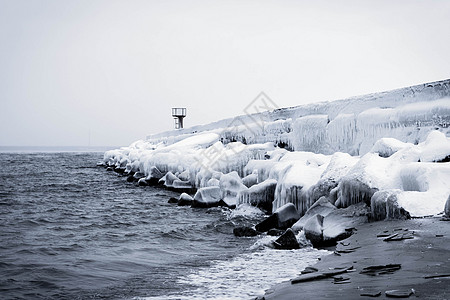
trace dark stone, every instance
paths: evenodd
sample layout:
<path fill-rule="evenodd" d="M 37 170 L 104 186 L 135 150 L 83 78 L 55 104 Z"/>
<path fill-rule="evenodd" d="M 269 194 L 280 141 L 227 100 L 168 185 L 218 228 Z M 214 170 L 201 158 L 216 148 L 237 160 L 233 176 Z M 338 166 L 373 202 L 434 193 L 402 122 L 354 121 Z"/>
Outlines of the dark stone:
<path fill-rule="evenodd" d="M 274 236 L 281 236 L 284 232 L 284 231 L 280 229 L 273 228 L 269 230 L 268 229 L 267 235 Z"/>
<path fill-rule="evenodd" d="M 118 167 L 114 169 L 114 171 L 120 174 L 123 174 L 125 172 L 125 168 Z"/>
<path fill-rule="evenodd" d="M 168 203 L 178 203 L 178 199 L 177 199 L 173 197 L 171 197 L 168 201 Z"/>
<path fill-rule="evenodd" d="M 257 230 L 261 232 L 265 232 L 273 228 L 276 228 L 278 223 L 278 217 L 274 214 L 273 214 L 255 226 L 256 230 Z"/>
<path fill-rule="evenodd" d="M 252 228 L 248 227 L 237 227 L 233 229 L 233 231 L 234 235 L 238 237 L 250 237 L 258 235 L 257 231 Z"/>
<path fill-rule="evenodd" d="M 129 175 L 127 178 L 127 182 L 134 182 L 135 180 L 134 176 L 133 175 Z"/>
<path fill-rule="evenodd" d="M 236 204 L 226 203 L 228 202 L 223 199 L 222 198 L 219 202 L 218 206 L 226 207 L 231 209 L 235 209 L 236 208 Z"/>
<path fill-rule="evenodd" d="M 146 183 L 147 181 L 147 185 L 151 186 L 155 186 L 159 184 L 159 179 L 152 177 L 149 178 L 148 176 L 147 178 L 145 178 Z"/>
<path fill-rule="evenodd" d="M 288 228 L 283 235 L 282 235 L 275 241 L 273 243 L 276 249 L 281 249 L 286 250 L 297 249 L 301 248 L 292 229 Z"/>
<path fill-rule="evenodd" d="M 107 166 L 106 171 L 113 171 L 114 170 L 113 167 L 108 167 Z"/>
<path fill-rule="evenodd" d="M 179 199 L 177 203 L 178 205 L 179 206 L 191 206 L 193 201 L 194 200 L 184 199 L 180 199 L 180 201 Z"/>
<path fill-rule="evenodd" d="M 260 232 L 266 232 L 273 228 L 282 229 L 286 229 L 290 227 L 297 222 L 300 216 L 296 209 L 294 204 L 290 203 L 284 205 L 276 210 L 273 214 L 255 226 L 256 230 Z"/>

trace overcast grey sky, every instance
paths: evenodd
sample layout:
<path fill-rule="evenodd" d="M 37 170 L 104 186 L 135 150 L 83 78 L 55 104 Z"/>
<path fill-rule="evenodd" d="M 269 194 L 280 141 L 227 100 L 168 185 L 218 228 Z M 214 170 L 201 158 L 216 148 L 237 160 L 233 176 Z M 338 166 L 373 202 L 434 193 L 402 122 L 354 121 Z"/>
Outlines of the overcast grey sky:
<path fill-rule="evenodd" d="M 29 145 L 50 146 L 87 145 L 91 135 L 91 145 L 126 145 L 149 134 L 172 129 L 173 123 L 169 108 L 176 106 L 188 107 L 187 127 L 241 114 L 246 105 L 263 91 L 281 107 L 330 100 L 450 78 L 450 1 L 224 1 L 120 1 L 0 0 L 0 145 Z"/>

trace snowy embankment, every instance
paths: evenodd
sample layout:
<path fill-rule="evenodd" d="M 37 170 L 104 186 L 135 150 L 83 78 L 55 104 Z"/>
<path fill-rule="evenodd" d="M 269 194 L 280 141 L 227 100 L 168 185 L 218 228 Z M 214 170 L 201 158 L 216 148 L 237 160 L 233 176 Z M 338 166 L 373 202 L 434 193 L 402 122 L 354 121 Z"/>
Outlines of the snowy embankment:
<path fill-rule="evenodd" d="M 272 212 L 288 203 L 293 203 L 302 216 L 319 198 L 323 197 L 340 209 L 363 201 L 371 207 L 372 217 L 376 219 L 431 215 L 442 212 L 450 193 L 450 128 L 450 80 L 428 84 L 344 100 L 303 106 L 244 116 L 211 124 L 150 136 L 127 147 L 106 152 L 104 156 L 105 164 L 136 179 L 143 185 L 160 182 L 173 189 L 183 191 L 197 190 L 193 200 L 198 206 L 225 205 L 231 207 L 247 203 Z"/>

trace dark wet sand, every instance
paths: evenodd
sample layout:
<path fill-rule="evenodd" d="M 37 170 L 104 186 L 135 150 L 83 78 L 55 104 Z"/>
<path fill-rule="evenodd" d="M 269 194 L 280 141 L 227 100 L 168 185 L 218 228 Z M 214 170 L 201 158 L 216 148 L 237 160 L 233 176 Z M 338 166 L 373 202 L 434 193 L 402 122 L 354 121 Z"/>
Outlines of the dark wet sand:
<path fill-rule="evenodd" d="M 293 284 L 286 282 L 276 286 L 266 292 L 265 299 L 371 299 L 371 297 L 360 295 L 366 292 L 382 292 L 376 299 L 386 299 L 385 290 L 407 290 L 414 289 L 415 293 L 408 299 L 450 299 L 450 221 L 442 221 L 440 217 L 433 218 L 374 222 L 359 226 L 357 232 L 349 238 L 340 242 L 336 248 L 337 251 L 359 247 L 352 253 L 330 254 L 313 266 L 321 271 L 329 271 L 333 268 L 353 266 L 355 271 L 342 274 L 336 277 L 350 278 L 346 283 L 336 284 L 333 278 L 328 278 L 312 281 Z M 384 274 L 373 276 L 359 273 L 365 267 L 400 263 L 402 268 L 390 274 Z M 413 239 L 385 242 L 382 237 L 377 238 L 377 234 L 386 230 L 392 233 L 401 233 L 414 232 Z M 426 279 L 425 276 L 445 275 L 449 276 L 443 277 Z M 403 229 L 403 231 L 393 231 L 397 229 Z"/>

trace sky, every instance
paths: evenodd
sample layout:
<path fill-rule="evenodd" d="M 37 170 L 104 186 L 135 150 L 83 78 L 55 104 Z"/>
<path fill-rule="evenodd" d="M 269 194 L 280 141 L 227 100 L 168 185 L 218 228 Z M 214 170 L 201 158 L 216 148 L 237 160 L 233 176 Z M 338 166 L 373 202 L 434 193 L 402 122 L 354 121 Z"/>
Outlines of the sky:
<path fill-rule="evenodd" d="M 322 101 L 329 101 L 450 78 L 450 1 L 401 1 L 278 1 L 144 0 L 119 1 L 111 0 L 66 1 L 54 0 L 0 0 L 0 146 L 125 146 L 150 134 L 170 130 L 174 127 L 170 107 L 186 107 L 185 128 L 243 114 L 245 108 L 262 90 L 281 108 Z"/>

